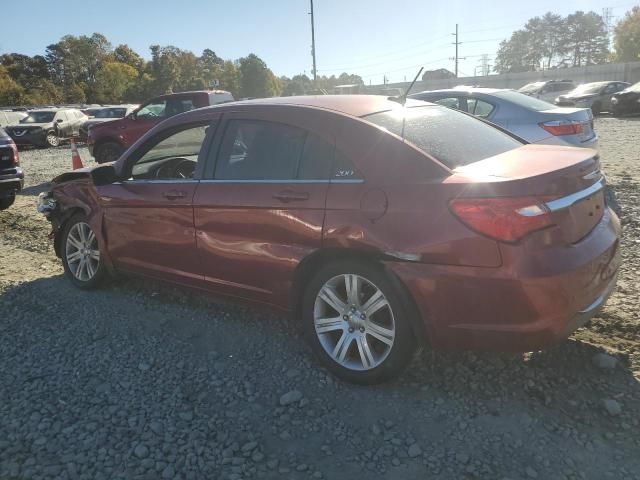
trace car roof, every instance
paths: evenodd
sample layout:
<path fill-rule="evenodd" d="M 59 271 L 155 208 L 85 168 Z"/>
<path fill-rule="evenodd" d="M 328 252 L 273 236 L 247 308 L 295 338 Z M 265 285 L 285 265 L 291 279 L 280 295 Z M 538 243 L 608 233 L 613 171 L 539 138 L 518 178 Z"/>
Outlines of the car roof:
<path fill-rule="evenodd" d="M 318 95 L 316 96 L 299 96 L 266 98 L 232 102 L 207 108 L 233 108 L 234 106 L 269 105 L 275 106 L 279 105 L 283 105 L 318 108 L 334 111 L 356 117 L 360 117 L 378 112 L 386 111 L 403 107 L 398 101 L 389 100 L 389 97 L 380 95 Z M 425 106 L 423 102 L 408 99 L 406 103 L 407 107 Z"/>

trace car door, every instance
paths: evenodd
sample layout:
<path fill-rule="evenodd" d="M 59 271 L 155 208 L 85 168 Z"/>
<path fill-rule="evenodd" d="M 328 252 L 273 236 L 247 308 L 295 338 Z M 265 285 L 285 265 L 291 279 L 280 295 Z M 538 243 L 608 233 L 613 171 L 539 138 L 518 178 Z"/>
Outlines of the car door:
<path fill-rule="evenodd" d="M 128 146 L 132 144 L 145 133 L 166 118 L 166 107 L 167 103 L 166 99 L 153 99 L 142 106 L 132 114 L 119 122 L 119 129 L 124 145 Z"/>
<path fill-rule="evenodd" d="M 612 95 L 620 90 L 618 83 L 612 83 L 603 88 L 601 96 L 600 95 L 601 101 L 601 110 L 609 112 L 611 108 L 611 101 Z"/>
<path fill-rule="evenodd" d="M 70 127 L 70 123 L 65 112 L 63 111 L 57 111 L 54 117 L 54 126 L 58 137 L 65 138 L 69 136 Z"/>
<path fill-rule="evenodd" d="M 200 153 L 208 139 L 216 119 L 210 121 L 174 127 L 161 131 L 127 157 L 129 179 L 97 188 L 103 211 L 108 251 L 117 269 L 139 273 L 189 285 L 201 286 L 203 276 L 196 247 L 193 217 L 193 196 L 198 184 Z"/>
<path fill-rule="evenodd" d="M 194 196 L 194 209 L 197 243 L 206 281 L 211 289 L 220 293 L 281 306 L 287 305 L 294 272 L 300 261 L 321 245 L 329 169 L 335 147 L 330 122 L 313 122 L 304 115 L 288 117 L 281 112 L 276 123 L 268 115 L 232 113 L 225 115 L 225 126 L 219 132 L 216 144 L 220 146 L 210 154 L 206 173 Z"/>

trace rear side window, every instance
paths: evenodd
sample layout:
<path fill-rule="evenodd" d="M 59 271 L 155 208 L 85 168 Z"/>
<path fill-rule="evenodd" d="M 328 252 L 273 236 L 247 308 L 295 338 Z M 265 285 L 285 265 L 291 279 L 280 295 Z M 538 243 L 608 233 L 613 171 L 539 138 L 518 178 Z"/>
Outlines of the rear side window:
<path fill-rule="evenodd" d="M 492 126 L 461 113 L 447 108 L 435 106 L 400 108 L 367 116 L 363 118 L 405 139 L 452 169 L 472 163 L 520 147 L 522 143 Z"/>
<path fill-rule="evenodd" d="M 304 130 L 294 127 L 270 122 L 258 121 L 232 120 L 227 125 L 215 171 L 215 178 L 226 180 L 288 180 L 296 178 L 300 159 L 304 146 L 306 134 Z"/>

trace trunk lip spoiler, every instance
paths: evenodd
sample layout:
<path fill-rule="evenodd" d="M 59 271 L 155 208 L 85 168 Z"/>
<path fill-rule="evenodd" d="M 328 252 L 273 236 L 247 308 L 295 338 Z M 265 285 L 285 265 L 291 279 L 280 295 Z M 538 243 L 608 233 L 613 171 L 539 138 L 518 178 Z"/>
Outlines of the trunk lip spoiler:
<path fill-rule="evenodd" d="M 567 208 L 584 199 L 598 192 L 604 188 L 605 184 L 605 178 L 601 177 L 599 180 L 590 186 L 584 189 L 574 193 L 545 203 L 545 206 L 552 212 L 553 212 Z"/>

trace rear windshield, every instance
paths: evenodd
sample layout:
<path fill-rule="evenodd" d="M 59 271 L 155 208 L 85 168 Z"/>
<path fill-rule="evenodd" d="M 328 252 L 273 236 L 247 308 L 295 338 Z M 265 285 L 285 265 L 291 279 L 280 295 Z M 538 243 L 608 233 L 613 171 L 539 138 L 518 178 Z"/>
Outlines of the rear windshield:
<path fill-rule="evenodd" d="M 452 169 L 472 163 L 520 147 L 522 143 L 499 130 L 471 116 L 441 106 L 426 106 L 422 107 L 401 108 L 366 116 L 365 119 L 405 139 Z"/>
<path fill-rule="evenodd" d="M 532 93 L 536 92 L 540 89 L 545 85 L 545 82 L 533 82 L 535 83 L 530 83 L 522 87 L 518 90 L 519 92 L 528 93 Z"/>
<path fill-rule="evenodd" d="M 518 92 L 510 90 L 502 90 L 492 94 L 495 96 L 508 101 L 525 108 L 536 111 L 544 111 L 557 108 L 557 106 L 542 100 L 540 100 Z"/>

